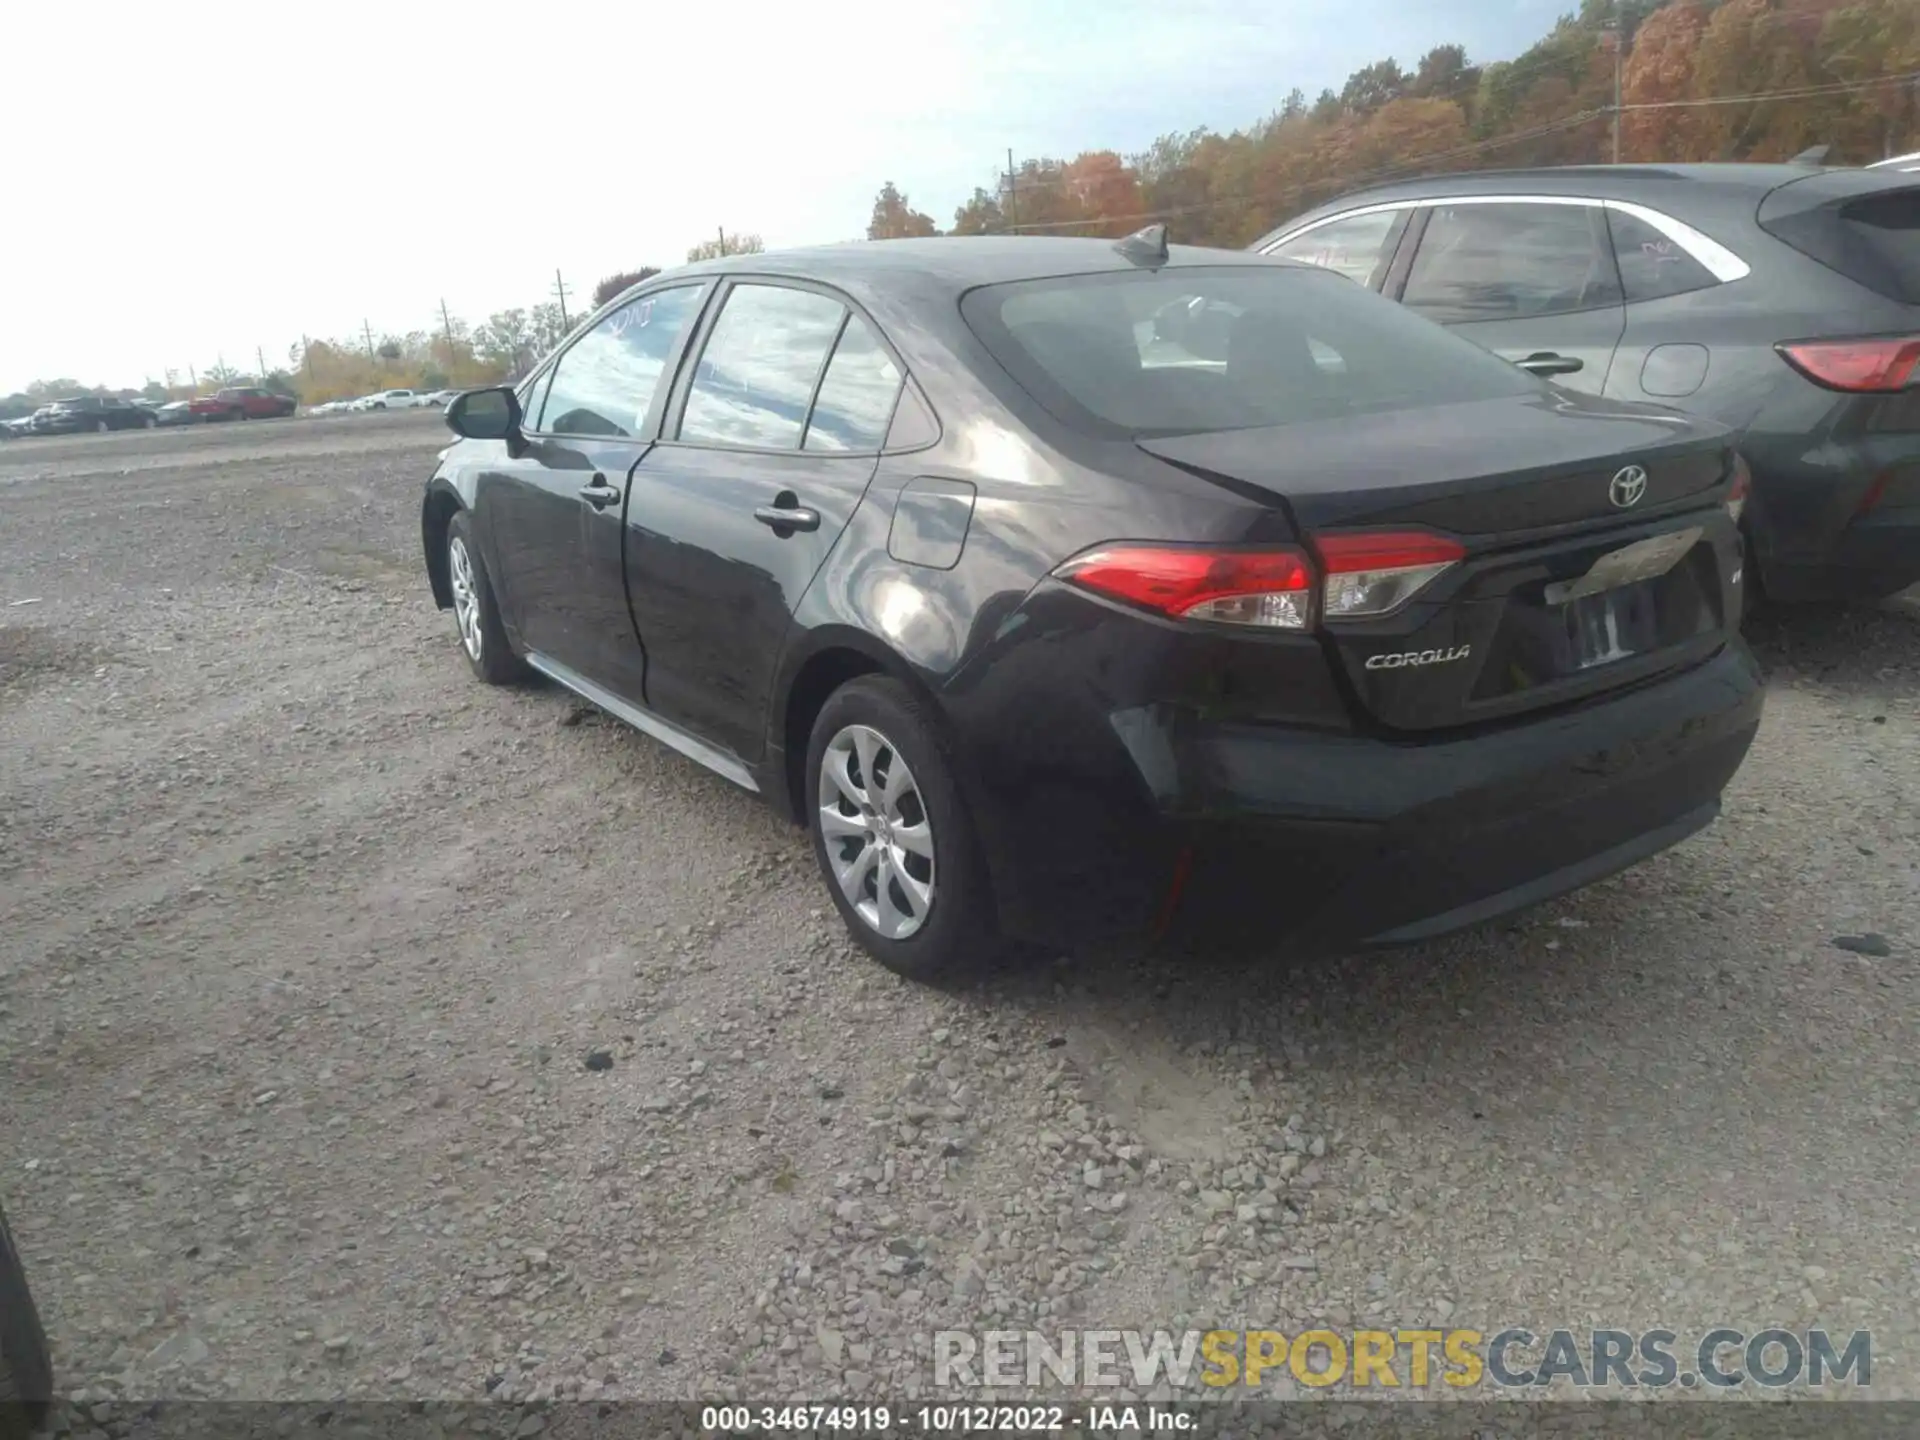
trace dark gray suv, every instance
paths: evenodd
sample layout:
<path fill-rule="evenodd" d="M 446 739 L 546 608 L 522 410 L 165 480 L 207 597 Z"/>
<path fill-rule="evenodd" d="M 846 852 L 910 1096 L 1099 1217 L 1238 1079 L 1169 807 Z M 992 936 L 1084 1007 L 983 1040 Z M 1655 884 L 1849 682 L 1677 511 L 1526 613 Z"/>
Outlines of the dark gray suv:
<path fill-rule="evenodd" d="M 1749 545 L 1766 594 L 1779 601 L 1890 594 L 1920 580 L 1920 176 L 1895 170 L 1830 169 L 1798 165 L 1577 166 L 1432 177 L 1356 192 L 1290 221 L 1250 248 L 1339 271 L 1535 372 L 1576 390 L 1674 406 L 1733 425 L 1753 472 L 1753 497 L 1746 511 Z"/>

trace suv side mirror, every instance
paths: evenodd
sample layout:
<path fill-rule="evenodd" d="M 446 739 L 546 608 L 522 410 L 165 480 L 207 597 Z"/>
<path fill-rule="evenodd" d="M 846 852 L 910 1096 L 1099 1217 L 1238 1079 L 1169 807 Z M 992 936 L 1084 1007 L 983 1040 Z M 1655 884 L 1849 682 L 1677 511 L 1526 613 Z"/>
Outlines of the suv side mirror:
<path fill-rule="evenodd" d="M 445 422 L 455 433 L 467 438 L 497 440 L 511 439 L 519 434 L 522 417 L 517 397 L 511 389 L 500 387 L 470 391 L 457 396 L 444 410 Z"/>

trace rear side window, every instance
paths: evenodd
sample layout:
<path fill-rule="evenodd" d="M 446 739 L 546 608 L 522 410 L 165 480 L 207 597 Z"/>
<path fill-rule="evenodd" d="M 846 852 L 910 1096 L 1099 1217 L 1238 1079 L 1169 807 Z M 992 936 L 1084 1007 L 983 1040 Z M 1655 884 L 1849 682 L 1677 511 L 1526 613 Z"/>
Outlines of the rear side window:
<path fill-rule="evenodd" d="M 870 326 L 858 316 L 850 315 L 823 376 L 806 431 L 803 449 L 811 451 L 866 451 L 879 449 L 886 437 L 902 381 L 901 372 Z"/>
<path fill-rule="evenodd" d="M 1609 208 L 1607 219 L 1626 301 L 1633 302 L 1664 298 L 1716 285 L 1715 277 L 1678 244 L 1646 221 L 1630 213 Z"/>
<path fill-rule="evenodd" d="M 1411 211 L 1404 209 L 1350 217 L 1321 224 L 1267 252 L 1275 257 L 1329 269 L 1370 288 L 1379 288 Z"/>
<path fill-rule="evenodd" d="M 1884 188 L 1884 173 L 1828 171 L 1809 179 L 1786 184 L 1770 193 L 1760 208 L 1759 225 L 1772 236 L 1858 284 L 1904 304 L 1920 304 L 1920 188 Z"/>
<path fill-rule="evenodd" d="M 701 355 L 685 405 L 678 438 L 684 442 L 758 449 L 799 450 L 811 399 L 847 312 L 839 302 L 816 292 L 765 284 L 740 284 L 731 291 Z"/>
<path fill-rule="evenodd" d="M 1420 314 L 1444 324 L 1535 318 L 1618 304 L 1622 297 L 1613 259 L 1601 242 L 1588 206 L 1559 204 L 1496 203 L 1435 205 L 1411 267 L 1402 301 Z"/>
<path fill-rule="evenodd" d="M 1543 385 L 1485 350 L 1332 273 L 1292 266 L 1222 266 L 1108 273 L 981 287 L 962 300 L 962 316 L 989 351 L 1045 410 L 1074 429 L 1105 438 L 1146 437 L 1264 427 L 1534 393 Z"/>

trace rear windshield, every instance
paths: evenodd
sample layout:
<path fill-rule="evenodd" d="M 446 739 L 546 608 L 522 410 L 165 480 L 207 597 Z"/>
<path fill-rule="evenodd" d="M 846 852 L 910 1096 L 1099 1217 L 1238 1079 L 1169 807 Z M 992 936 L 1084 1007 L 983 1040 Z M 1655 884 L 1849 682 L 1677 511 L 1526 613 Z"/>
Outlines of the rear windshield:
<path fill-rule="evenodd" d="M 1341 276 L 1312 266 L 1195 267 L 1056 278 L 982 287 L 962 299 L 962 316 L 988 349 L 1048 413 L 1076 429 L 1111 438 L 1219 432 L 1537 393 L 1543 382 Z"/>
<path fill-rule="evenodd" d="M 1763 215 L 1761 224 L 1779 239 L 1857 283 L 1905 304 L 1920 305 L 1920 187 L 1873 193 L 1837 206 L 1808 210 L 1770 221 Z"/>

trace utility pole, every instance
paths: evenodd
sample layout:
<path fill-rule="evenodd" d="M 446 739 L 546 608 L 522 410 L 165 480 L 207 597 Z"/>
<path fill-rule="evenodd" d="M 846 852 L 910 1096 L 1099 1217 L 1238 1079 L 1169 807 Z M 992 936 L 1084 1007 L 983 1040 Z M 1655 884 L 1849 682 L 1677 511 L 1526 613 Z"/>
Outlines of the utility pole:
<path fill-rule="evenodd" d="M 1018 231 L 1016 192 L 1016 175 L 1012 150 L 1009 146 L 1007 153 L 1007 180 L 1009 229 Z"/>
<path fill-rule="evenodd" d="M 310 382 L 312 378 L 311 347 L 310 339 L 303 334 L 301 343 L 302 367 L 306 377 Z"/>
<path fill-rule="evenodd" d="M 456 357 L 450 317 L 443 297 L 440 302 L 440 311 L 443 322 L 443 330 L 447 346 L 449 366 L 453 364 Z"/>
<path fill-rule="evenodd" d="M 190 361 L 189 365 L 190 385 L 197 396 L 198 388 L 197 371 Z"/>
<path fill-rule="evenodd" d="M 1621 12 L 1621 0 L 1615 0 L 1613 17 L 1609 27 L 1612 37 L 1613 59 L 1613 100 L 1611 120 L 1611 139 L 1612 163 L 1619 164 L 1621 159 L 1621 119 L 1623 90 L 1622 86 L 1624 55 L 1624 30 Z"/>
<path fill-rule="evenodd" d="M 265 361 L 263 348 L 257 344 L 256 349 L 256 355 L 259 366 L 258 376 L 262 385 L 267 381 L 268 369 Z"/>
<path fill-rule="evenodd" d="M 723 225 L 718 228 L 719 254 L 721 257 L 725 257 L 727 253 L 727 249 Z"/>
<path fill-rule="evenodd" d="M 363 317 L 363 332 L 369 355 L 370 360 L 376 359 L 375 349 L 370 330 L 370 325 Z"/>
<path fill-rule="evenodd" d="M 558 300 L 562 321 L 563 330 L 570 327 L 566 305 L 567 291 L 560 270 L 557 266 L 555 273 L 555 293 Z"/>

